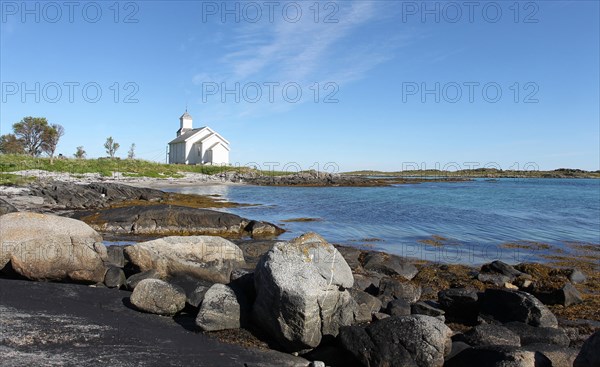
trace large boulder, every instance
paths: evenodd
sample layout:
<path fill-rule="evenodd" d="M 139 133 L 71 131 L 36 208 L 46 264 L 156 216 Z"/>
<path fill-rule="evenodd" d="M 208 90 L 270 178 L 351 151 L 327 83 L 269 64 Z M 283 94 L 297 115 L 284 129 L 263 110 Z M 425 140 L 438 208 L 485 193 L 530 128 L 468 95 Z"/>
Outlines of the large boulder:
<path fill-rule="evenodd" d="M 445 317 L 452 322 L 460 322 L 470 324 L 475 323 L 479 310 L 479 298 L 477 293 L 474 289 L 460 288 L 452 288 L 438 292 L 438 302 L 445 312 Z"/>
<path fill-rule="evenodd" d="M 579 353 L 574 362 L 573 367 L 596 367 L 600 366 L 600 329 L 590 336 L 584 343 Z"/>
<path fill-rule="evenodd" d="M 240 327 L 243 316 L 242 312 L 246 312 L 246 302 L 229 286 L 217 283 L 208 289 L 204 295 L 196 320 L 196 324 L 204 331 L 214 331 L 230 329 L 236 329 Z"/>
<path fill-rule="evenodd" d="M 172 316 L 185 308 L 186 296 L 185 291 L 179 287 L 158 279 L 144 279 L 137 285 L 131 295 L 130 300 L 133 305 L 139 309 L 146 312 L 162 315 Z"/>
<path fill-rule="evenodd" d="M 207 209 L 200 209 L 182 206 L 159 204 L 157 205 L 137 205 L 105 209 L 98 211 L 88 211 L 75 213 L 74 217 L 83 220 L 97 230 L 114 233 L 152 235 L 213 235 L 233 237 L 238 237 L 246 235 L 256 235 L 262 237 L 266 235 L 278 235 L 285 231 L 271 223 L 252 221 L 233 214 Z"/>
<path fill-rule="evenodd" d="M 498 260 L 497 260 L 488 264 L 484 264 L 480 270 L 484 273 L 493 273 L 501 275 L 508 277 L 508 281 L 510 282 L 514 280 L 518 277 L 524 274 L 510 265 Z"/>
<path fill-rule="evenodd" d="M 583 302 L 582 297 L 579 291 L 571 283 L 567 283 L 560 288 L 552 290 L 540 291 L 533 292 L 534 295 L 543 303 L 547 305 L 561 305 L 565 307 Z"/>
<path fill-rule="evenodd" d="M 402 299 L 410 303 L 417 302 L 420 298 L 422 293 L 422 289 L 420 285 L 414 283 L 393 278 L 386 278 L 381 279 L 379 286 L 379 294 L 380 298 L 384 298 L 385 300 Z"/>
<path fill-rule="evenodd" d="M 390 317 L 371 324 L 365 329 L 354 327 L 341 329 L 339 337 L 341 345 L 351 353 L 366 366 L 398 366 L 441 367 L 444 363 L 444 357 L 451 352 L 451 341 L 450 337 L 452 332 L 443 322 L 433 317 L 421 315 Z"/>
<path fill-rule="evenodd" d="M 515 333 L 520 337 L 521 345 L 524 346 L 534 344 L 551 344 L 565 347 L 570 345 L 570 340 L 565 331 L 561 328 L 545 327 L 536 327 L 520 322 L 510 322 L 503 325 Z"/>
<path fill-rule="evenodd" d="M 80 221 L 53 215 L 23 212 L 0 215 L 0 269 L 10 265 L 15 272 L 29 279 L 59 281 L 70 280 L 78 282 L 95 283 L 102 282 L 106 271 L 107 251 L 99 234 L 88 225 Z"/>
<path fill-rule="evenodd" d="M 461 340 L 472 346 L 499 345 L 521 346 L 520 337 L 515 333 L 509 329 L 502 326 L 490 324 L 482 324 L 474 327 L 463 334 Z"/>
<path fill-rule="evenodd" d="M 289 242 L 281 242 L 274 245 L 261 259 L 257 265 L 254 275 L 256 299 L 253 309 L 253 319 L 286 350 L 291 352 L 307 350 L 318 346 L 324 335 L 337 335 L 340 326 L 349 325 L 353 322 L 356 304 L 347 289 L 353 287 L 353 277 L 349 266 L 338 251 L 317 234 L 311 233 L 301 236 Z"/>
<path fill-rule="evenodd" d="M 364 269 L 377 272 L 391 276 L 398 275 L 408 280 L 412 280 L 418 272 L 418 270 L 414 265 L 403 258 L 398 256 L 389 254 L 382 252 L 369 252 L 364 258 L 363 265 Z"/>
<path fill-rule="evenodd" d="M 562 347 L 552 344 L 531 344 L 523 347 L 523 349 L 531 351 L 538 352 L 542 354 L 551 361 L 553 367 L 572 367 L 579 351 L 576 348 Z"/>
<path fill-rule="evenodd" d="M 522 291 L 498 289 L 487 289 L 482 298 L 480 311 L 484 316 L 488 316 L 498 321 L 503 322 L 519 321 L 533 326 L 548 327 L 557 327 L 558 323 L 556 318 L 548 308 L 532 295 Z"/>
<path fill-rule="evenodd" d="M 351 288 L 350 292 L 354 299 L 357 305 L 357 309 L 355 318 L 356 323 L 369 322 L 372 320 L 372 313 L 379 312 L 382 306 L 382 302 L 377 298 L 363 291 L 352 289 Z"/>
<path fill-rule="evenodd" d="M 512 346 L 494 345 L 496 346 L 484 346 L 468 348 L 459 353 L 455 356 L 447 361 L 444 367 L 462 367 L 469 366 L 502 367 L 552 367 L 552 362 L 546 356 L 539 352 L 526 350 L 518 347 Z"/>
<path fill-rule="evenodd" d="M 173 276 L 186 275 L 205 280 L 222 283 L 229 283 L 232 269 L 244 264 L 243 252 L 233 243 L 220 237 L 204 236 L 173 236 L 140 243 L 125 248 L 125 253 L 130 262 L 141 271 L 156 270 L 160 276 Z"/>

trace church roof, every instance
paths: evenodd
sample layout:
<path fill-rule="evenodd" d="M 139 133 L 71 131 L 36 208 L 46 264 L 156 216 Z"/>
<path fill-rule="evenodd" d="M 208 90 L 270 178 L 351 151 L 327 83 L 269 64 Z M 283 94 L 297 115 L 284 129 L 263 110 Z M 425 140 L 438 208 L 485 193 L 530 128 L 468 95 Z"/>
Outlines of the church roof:
<path fill-rule="evenodd" d="M 168 144 L 173 144 L 186 142 L 187 140 L 191 138 L 198 133 L 206 129 L 210 133 L 207 135 L 202 137 L 201 141 L 205 141 L 211 137 L 215 136 L 223 142 L 226 149 L 228 144 L 229 146 L 229 142 L 220 135 L 207 126 L 190 130 L 185 132 L 170 142 Z"/>
<path fill-rule="evenodd" d="M 175 139 L 170 142 L 169 144 L 171 144 L 183 142 L 201 130 L 205 128 L 206 127 L 200 127 L 202 128 L 198 128 L 190 130 L 182 134 Z"/>
<path fill-rule="evenodd" d="M 187 111 L 187 109 L 184 114 L 179 118 L 182 119 L 192 119 L 192 117 Z"/>

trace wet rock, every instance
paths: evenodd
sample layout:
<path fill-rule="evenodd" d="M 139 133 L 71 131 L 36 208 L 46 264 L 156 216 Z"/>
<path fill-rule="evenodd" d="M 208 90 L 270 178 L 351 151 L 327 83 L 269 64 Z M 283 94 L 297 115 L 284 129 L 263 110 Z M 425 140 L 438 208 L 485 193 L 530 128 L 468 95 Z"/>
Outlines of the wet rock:
<path fill-rule="evenodd" d="M 203 331 L 213 331 L 239 328 L 246 317 L 244 315 L 247 311 L 248 305 L 241 294 L 237 294 L 231 287 L 221 284 L 214 284 L 205 294 L 196 319 L 196 323 Z"/>
<path fill-rule="evenodd" d="M 484 264 L 481 269 L 481 273 L 493 273 L 502 275 L 508 277 L 508 282 L 511 282 L 523 274 L 521 272 L 510 265 L 498 260 L 497 260 L 488 264 Z"/>
<path fill-rule="evenodd" d="M 507 328 L 498 325 L 482 324 L 474 327 L 462 335 L 460 340 L 472 346 L 500 345 L 517 346 L 517 347 L 521 346 L 520 339 L 518 335 Z"/>
<path fill-rule="evenodd" d="M 600 331 L 597 331 L 585 341 L 581 349 L 574 362 L 573 367 L 596 367 L 600 366 Z"/>
<path fill-rule="evenodd" d="M 438 302 L 443 310 L 448 321 L 457 322 L 461 322 L 471 324 L 475 322 L 479 311 L 478 296 L 477 292 L 475 290 L 463 288 L 452 288 L 438 292 Z"/>
<path fill-rule="evenodd" d="M 104 277 L 104 285 L 109 288 L 119 288 L 125 285 L 126 279 L 124 271 L 120 267 L 112 266 L 111 264 L 108 268 Z"/>
<path fill-rule="evenodd" d="M 404 349 L 406 350 L 419 367 L 440 366 L 444 365 L 444 356 L 450 353 L 451 349 L 451 330 L 441 321 L 432 317 L 421 315 L 413 315 L 409 316 L 391 317 L 377 322 L 370 325 L 367 329 L 368 334 L 380 353 L 379 358 L 388 363 L 394 361 L 395 355 L 390 353 Z"/>
<path fill-rule="evenodd" d="M 469 348 L 464 350 L 446 362 L 445 367 L 483 366 L 488 367 L 552 367 L 551 361 L 541 353 L 533 351 L 529 351 L 515 346 L 497 346 L 484 346 Z"/>
<path fill-rule="evenodd" d="M 90 283 L 98 283 L 103 281 L 106 270 L 104 265 L 107 260 L 107 251 L 99 234 L 89 226 L 81 221 L 52 215 L 23 212 L 16 212 L 0 216 L 0 269 L 4 268 L 10 261 L 10 266 L 17 274 L 32 280 L 72 281 Z"/>
<path fill-rule="evenodd" d="M 532 344 L 551 344 L 561 346 L 569 346 L 570 340 L 565 331 L 561 328 L 545 327 L 536 327 L 520 322 L 510 322 L 503 325 L 515 333 L 520 337 L 521 345 L 524 346 Z"/>
<path fill-rule="evenodd" d="M 573 367 L 573 365 L 578 353 L 578 350 L 574 348 L 563 347 L 559 347 L 553 344 L 529 344 L 531 345 L 524 346 L 523 349 L 531 351 L 538 352 L 542 354 L 551 361 L 553 367 Z"/>
<path fill-rule="evenodd" d="M 186 296 L 185 291 L 179 287 L 157 279 L 145 279 L 138 283 L 130 297 L 131 303 L 139 309 L 146 312 L 162 315 L 166 315 L 170 316 L 174 315 L 185 308 Z"/>
<path fill-rule="evenodd" d="M 248 233 L 251 237 L 256 238 L 274 237 L 284 232 L 282 229 L 270 223 L 261 221 L 252 220 L 244 227 L 244 231 Z"/>
<path fill-rule="evenodd" d="M 392 316 L 407 316 L 411 314 L 411 304 L 403 299 L 396 299 L 389 302 L 388 303 L 385 310 L 386 313 Z"/>
<path fill-rule="evenodd" d="M 578 290 L 570 283 L 566 283 L 562 288 L 551 291 L 534 291 L 533 294 L 543 303 L 547 305 L 561 305 L 565 306 L 565 307 L 583 302 L 582 296 Z"/>
<path fill-rule="evenodd" d="M 96 229 L 105 232 L 121 234 L 156 235 L 214 235 L 235 237 L 250 235 L 255 225 L 257 226 L 256 233 L 262 236 L 272 227 L 273 232 L 279 234 L 284 232 L 284 230 L 272 224 L 264 222 L 257 222 L 249 228 L 251 232 L 246 230 L 251 221 L 233 214 L 206 209 L 200 209 L 181 206 L 159 204 L 157 205 L 138 205 L 91 211 L 76 212 L 73 216 L 86 222 Z"/>
<path fill-rule="evenodd" d="M 134 246 L 127 246 L 124 251 L 131 264 L 143 271 L 154 269 L 162 276 L 177 275 L 186 275 L 213 282 L 226 283 L 230 281 L 231 270 L 244 264 L 242 252 L 235 244 L 221 237 L 205 236 L 172 236 L 150 241 L 139 243 Z"/>
<path fill-rule="evenodd" d="M 492 317 L 494 319 L 504 323 L 514 321 L 523 322 L 532 326 L 551 327 L 557 327 L 558 323 L 556 318 L 549 309 L 533 296 L 527 293 L 522 291 L 499 289 L 487 289 L 482 298 L 480 306 L 480 311 L 483 315 Z"/>
<path fill-rule="evenodd" d="M 8 214 L 9 213 L 18 212 L 18 209 L 11 204 L 2 199 L 0 199 L 0 215 Z"/>
<path fill-rule="evenodd" d="M 126 285 L 127 289 L 132 290 L 143 280 L 146 279 L 161 279 L 161 277 L 157 271 L 153 269 L 151 270 L 145 271 L 131 275 L 126 281 L 125 285 Z"/>
<path fill-rule="evenodd" d="M 356 304 L 346 289 L 353 287 L 353 278 L 351 270 L 339 252 L 321 237 L 313 233 L 308 233 L 288 242 L 280 242 L 264 255 L 256 267 L 254 275 L 256 298 L 253 309 L 253 320 L 280 344 L 283 349 L 291 352 L 311 349 L 319 345 L 323 336 L 330 335 L 335 336 L 341 326 L 353 324 Z"/>
<path fill-rule="evenodd" d="M 357 305 L 357 308 L 355 316 L 355 320 L 357 323 L 370 322 L 372 319 L 372 314 L 379 311 L 381 309 L 382 305 L 381 301 L 377 298 L 365 292 L 352 289 L 351 288 L 350 293 L 354 299 Z"/>
<path fill-rule="evenodd" d="M 398 256 L 393 255 L 381 252 L 369 252 L 364 259 L 363 265 L 364 269 L 377 272 L 391 276 L 398 275 L 408 280 L 414 279 L 419 270 L 412 264 L 406 260 Z"/>
<path fill-rule="evenodd" d="M 394 299 L 402 299 L 410 303 L 413 303 L 419 300 L 422 291 L 420 285 L 413 283 L 401 281 L 397 279 L 391 278 L 381 278 L 379 286 L 379 295 L 382 296 L 390 297 Z"/>

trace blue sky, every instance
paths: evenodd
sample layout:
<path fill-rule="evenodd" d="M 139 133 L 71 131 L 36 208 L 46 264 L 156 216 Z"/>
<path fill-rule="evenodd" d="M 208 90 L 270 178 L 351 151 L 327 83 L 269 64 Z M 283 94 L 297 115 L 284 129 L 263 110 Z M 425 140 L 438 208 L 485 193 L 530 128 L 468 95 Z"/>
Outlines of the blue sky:
<path fill-rule="evenodd" d="M 126 156 L 129 144 L 136 143 L 138 157 L 164 162 L 166 143 L 174 137 L 186 104 L 196 127 L 209 125 L 232 143 L 231 161 L 235 164 L 284 165 L 294 162 L 303 169 L 342 170 L 368 169 L 397 170 L 414 167 L 443 168 L 485 166 L 551 169 L 566 167 L 600 170 L 599 62 L 599 1 L 474 2 L 471 9 L 464 2 L 346 1 L 333 2 L 291 1 L 167 1 L 97 2 L 74 2 L 71 9 L 62 2 L 23 2 L 1 1 L 1 95 L 0 132 L 9 133 L 12 124 L 27 116 L 43 116 L 67 129 L 57 151 L 71 156 L 81 144 L 92 158 L 106 155 L 102 146 L 108 135 L 122 145 L 117 155 Z"/>

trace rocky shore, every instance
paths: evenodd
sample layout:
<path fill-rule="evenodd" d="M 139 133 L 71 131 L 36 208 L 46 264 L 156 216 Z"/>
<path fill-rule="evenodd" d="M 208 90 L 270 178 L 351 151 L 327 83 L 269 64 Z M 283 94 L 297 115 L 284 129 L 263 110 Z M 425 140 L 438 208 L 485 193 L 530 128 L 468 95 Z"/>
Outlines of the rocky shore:
<path fill-rule="evenodd" d="M 206 206 L 235 205 L 212 198 L 173 194 L 114 183 L 94 183 L 86 185 L 52 181 L 35 183 L 26 188 L 0 189 L 0 327 L 0 365 L 79 365 L 91 362 L 96 365 L 127 366 L 139 365 L 156 366 L 190 364 L 252 366 L 513 366 L 525 367 L 552 366 L 586 367 L 600 365 L 600 279 L 597 263 L 600 257 L 553 265 L 493 262 L 476 267 L 430 263 L 369 250 L 333 245 L 317 234 L 308 233 L 287 242 L 274 239 L 282 230 L 273 224 L 210 210 Z M 101 240 L 110 234 L 143 236 L 136 245 L 106 247 Z"/>

